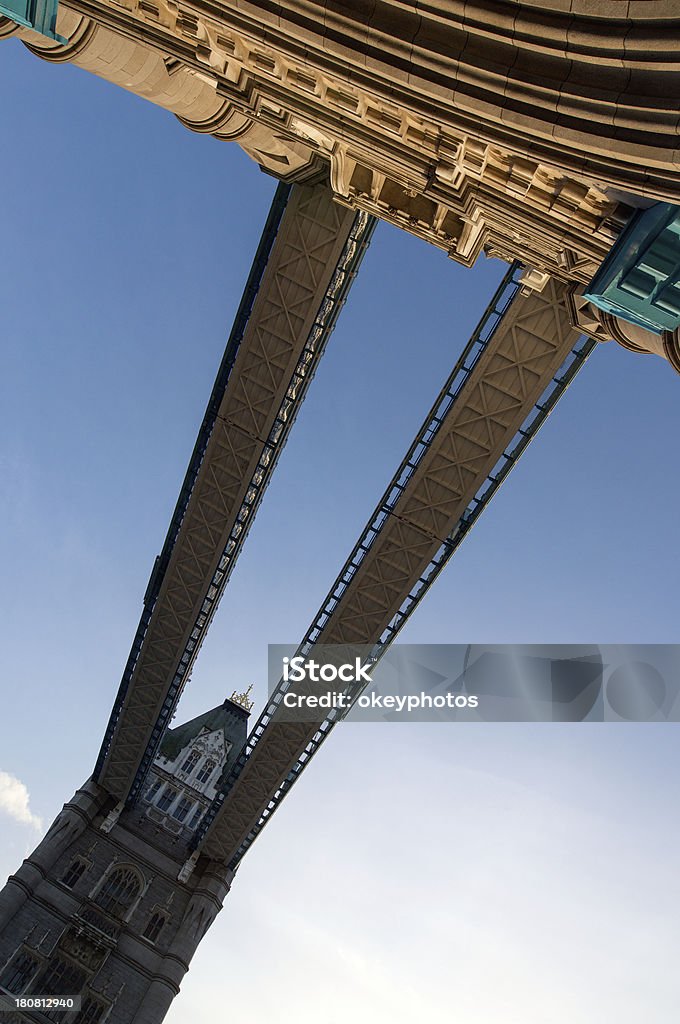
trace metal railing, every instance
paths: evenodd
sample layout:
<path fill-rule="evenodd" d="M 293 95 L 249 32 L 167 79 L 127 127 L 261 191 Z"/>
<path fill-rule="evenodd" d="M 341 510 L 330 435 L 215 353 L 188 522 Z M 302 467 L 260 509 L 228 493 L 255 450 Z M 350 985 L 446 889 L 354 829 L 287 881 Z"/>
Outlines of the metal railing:
<path fill-rule="evenodd" d="M 126 806 L 133 806 L 138 798 L 201 645 L 206 635 L 235 563 L 299 410 L 369 244 L 377 222 L 372 216 L 360 211 L 356 216 L 348 238 L 294 371 L 238 513 L 224 550 L 207 590 L 202 606 L 184 650 L 127 797 Z"/>
<path fill-rule="evenodd" d="M 106 761 L 153 611 L 205 453 L 230 376 L 279 228 L 291 191 L 291 185 L 280 183 L 276 190 L 221 362 L 183 482 L 161 553 L 156 557 L 143 600 L 144 606 L 94 769 L 95 781 L 100 775 Z"/>
<path fill-rule="evenodd" d="M 507 272 L 410 448 L 297 650 L 297 654 L 307 657 L 331 618 L 348 586 L 405 489 L 424 453 L 429 447 L 507 311 L 519 292 L 521 265 L 515 262 Z M 597 344 L 592 339 L 581 337 L 576 344 L 463 512 L 458 521 L 375 644 L 365 663 L 375 666 L 401 630 L 546 420 Z M 328 713 L 238 849 L 228 866 L 234 869 L 334 726 L 350 709 L 332 708 Z M 252 756 L 265 731 L 274 718 L 291 684 L 281 680 L 255 725 L 224 786 L 199 824 L 192 846 L 199 847 L 245 764 Z M 361 695 L 363 685 L 350 692 L 353 701 Z"/>

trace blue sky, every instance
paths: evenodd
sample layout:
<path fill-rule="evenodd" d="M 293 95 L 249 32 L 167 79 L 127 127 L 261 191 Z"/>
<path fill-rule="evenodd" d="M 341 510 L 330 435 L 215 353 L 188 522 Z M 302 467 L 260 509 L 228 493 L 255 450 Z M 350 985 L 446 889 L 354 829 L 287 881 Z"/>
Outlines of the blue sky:
<path fill-rule="evenodd" d="M 47 823 L 91 769 L 139 615 L 149 572 L 158 553 L 275 184 L 234 146 L 191 134 L 165 112 L 70 67 L 45 65 L 14 42 L 2 42 L 0 64 L 2 163 L 0 482 L 4 702 L 0 726 L 0 769 L 27 786 L 32 812 Z M 674 1021 L 678 997 L 670 949 L 677 936 L 677 758 L 674 726 L 346 726 L 337 731 L 247 858 L 223 912 L 200 952 L 168 1022 L 208 1021 L 217 1002 L 237 1020 L 312 1023 L 323 999 L 328 1021 L 463 1021 L 467 1024 L 632 1024 Z M 403 633 L 408 642 L 673 642 L 676 638 L 679 379 L 663 360 L 633 356 L 611 343 L 597 352 Z M 381 224 L 251 533 L 180 708 L 189 718 L 252 682 L 259 702 L 266 691 L 266 643 L 295 643 L 303 633 L 505 268 L 483 258 L 471 272 L 415 239 Z M 1 872 L 11 872 L 40 834 L 16 809 L 2 818 Z"/>

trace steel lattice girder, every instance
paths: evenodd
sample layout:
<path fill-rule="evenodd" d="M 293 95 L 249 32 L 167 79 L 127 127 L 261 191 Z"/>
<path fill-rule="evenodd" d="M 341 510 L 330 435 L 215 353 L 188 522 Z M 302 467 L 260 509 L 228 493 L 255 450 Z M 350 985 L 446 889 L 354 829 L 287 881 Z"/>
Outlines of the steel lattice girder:
<path fill-rule="evenodd" d="M 385 502 L 377 511 L 383 513 L 380 527 L 320 629 L 314 630 L 314 642 L 329 644 L 377 644 L 404 602 L 435 558 L 481 487 L 579 340 L 579 333 L 571 326 L 566 299 L 568 287 L 552 279 L 541 293 L 519 294 L 500 321 L 469 375 L 441 418 L 407 483 L 387 512 Z M 285 780 L 324 724 L 321 711 L 319 721 L 281 722 L 273 715 L 227 793 L 214 808 L 214 816 L 199 845 L 202 855 L 233 866 L 244 839 L 265 814 Z"/>
<path fill-rule="evenodd" d="M 140 763 L 149 760 L 181 691 L 267 481 L 338 311 L 333 301 L 344 298 L 355 266 L 372 227 L 372 219 L 337 205 L 325 186 L 294 186 L 287 205 L 245 329 L 162 582 L 96 779 L 118 801 L 126 798 L 134 781 L 141 782 Z"/>

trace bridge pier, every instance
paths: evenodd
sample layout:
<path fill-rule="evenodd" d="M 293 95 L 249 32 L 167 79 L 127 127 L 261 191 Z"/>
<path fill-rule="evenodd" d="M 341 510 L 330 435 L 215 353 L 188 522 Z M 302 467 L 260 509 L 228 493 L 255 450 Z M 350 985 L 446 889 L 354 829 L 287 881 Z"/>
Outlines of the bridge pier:
<path fill-rule="evenodd" d="M 216 917 L 230 888 L 234 872 L 228 871 L 223 874 L 211 873 L 209 866 L 203 874 L 202 889 L 193 895 L 181 924 L 157 974 L 150 983 L 135 1018 L 135 1024 L 156 1024 L 163 1020 L 179 988 L 182 979 L 199 944 Z"/>
<path fill-rule="evenodd" d="M 41 842 L 0 891 L 0 934 L 28 899 L 32 897 L 38 887 L 48 876 L 51 869 L 64 850 L 74 843 L 87 827 L 102 800 L 102 790 L 89 780 L 64 807 Z"/>
<path fill-rule="evenodd" d="M 139 810 L 124 811 L 108 833 L 101 830 L 111 802 L 99 788 L 88 782 L 58 815 L 44 839 L 0 892 L 0 992 L 82 996 L 82 1014 L 60 1014 L 60 1024 L 96 1023 L 105 1019 L 110 1024 L 160 1024 L 166 1015 L 199 944 L 221 908 L 234 875 L 204 858 L 185 882 L 177 879 L 187 854 L 186 843 L 158 827 Z M 12 1013 L 12 1023 L 45 1021 L 44 1014 Z M 154 920 L 163 922 L 156 935 Z"/>
<path fill-rule="evenodd" d="M 166 1014 L 199 943 L 222 906 L 234 873 L 203 856 L 188 870 L 194 816 L 214 798 L 222 762 L 245 746 L 248 707 L 243 694 L 210 713 L 210 750 L 204 735 L 189 737 L 194 767 L 187 770 L 179 750 L 172 752 L 173 776 L 161 741 L 208 626 L 371 235 L 372 219 L 336 204 L 327 186 L 294 185 L 280 210 L 275 199 L 226 350 L 164 550 L 153 571 L 140 624 L 94 776 L 61 811 L 42 842 L 0 893 L 0 994 L 83 995 L 83 1009 L 72 1024 L 158 1024 Z M 153 768 L 172 799 L 160 805 L 150 795 L 146 774 Z M 45 1019 L 24 1011 L 12 1021 Z"/>

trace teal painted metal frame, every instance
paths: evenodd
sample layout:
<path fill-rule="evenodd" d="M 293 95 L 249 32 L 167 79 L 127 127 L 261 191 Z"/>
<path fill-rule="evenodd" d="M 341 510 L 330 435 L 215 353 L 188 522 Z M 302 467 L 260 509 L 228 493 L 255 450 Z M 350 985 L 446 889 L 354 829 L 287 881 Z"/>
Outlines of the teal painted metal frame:
<path fill-rule="evenodd" d="M 63 44 L 68 43 L 67 39 L 56 32 L 56 24 L 58 5 L 58 0 L 0 0 L 0 14 L 21 25 Z"/>
<path fill-rule="evenodd" d="M 659 335 L 680 326 L 680 207 L 669 203 L 658 203 L 634 214 L 585 292 L 584 297 L 601 309 Z"/>

